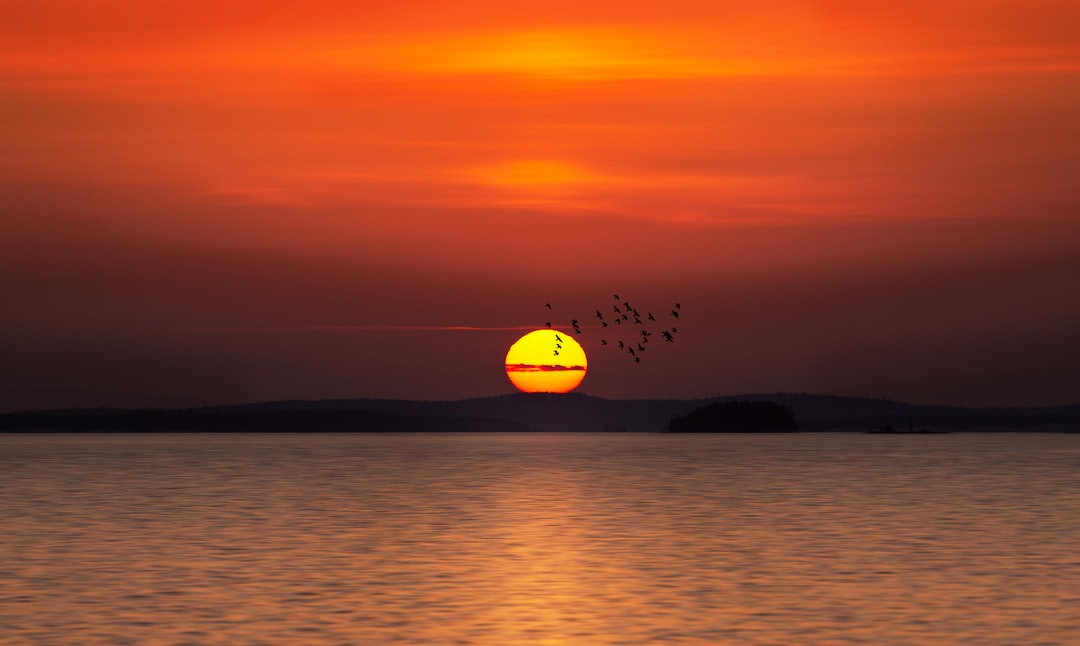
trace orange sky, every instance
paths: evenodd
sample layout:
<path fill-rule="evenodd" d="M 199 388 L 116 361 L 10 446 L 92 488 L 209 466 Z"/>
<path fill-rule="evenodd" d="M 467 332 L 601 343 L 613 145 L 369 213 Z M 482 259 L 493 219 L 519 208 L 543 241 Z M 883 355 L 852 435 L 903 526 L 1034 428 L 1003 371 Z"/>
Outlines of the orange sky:
<path fill-rule="evenodd" d="M 72 404 L 187 404 L 293 397 L 371 396 L 449 398 L 511 392 L 501 361 L 518 331 L 431 331 L 417 327 L 543 325 L 547 300 L 584 317 L 618 290 L 660 307 L 675 298 L 688 305 L 685 342 L 638 367 L 612 360 L 587 342 L 591 369 L 582 391 L 610 397 L 690 397 L 785 389 L 971 404 L 1048 403 L 1077 400 L 1080 309 L 1067 295 L 1079 289 L 1080 116 L 1080 4 L 1065 1 L 811 2 L 549 2 L 532 7 L 492 2 L 237 2 L 98 0 L 0 1 L 0 287 L 6 298 L 0 329 L 10 344 L 0 406 L 9 409 Z"/>

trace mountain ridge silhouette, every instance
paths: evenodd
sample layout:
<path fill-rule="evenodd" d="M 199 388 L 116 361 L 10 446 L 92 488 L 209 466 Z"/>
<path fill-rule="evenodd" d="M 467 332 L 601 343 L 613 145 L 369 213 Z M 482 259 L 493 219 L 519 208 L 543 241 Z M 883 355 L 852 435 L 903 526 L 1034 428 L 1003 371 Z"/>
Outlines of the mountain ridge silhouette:
<path fill-rule="evenodd" d="M 367 398 L 315 400 L 286 400 L 188 408 L 91 408 L 44 410 L 0 414 L 0 433 L 24 430 L 120 431 L 305 432 L 367 431 L 371 432 L 504 431 L 593 432 L 606 431 L 664 432 L 671 419 L 716 402 L 767 401 L 788 407 L 803 431 L 842 430 L 867 430 L 891 425 L 897 427 L 918 426 L 961 430 L 970 428 L 1011 430 L 1038 427 L 1047 430 L 1080 430 L 1080 404 L 1045 407 L 1008 407 L 986 408 L 915 404 L 891 400 L 802 393 L 749 394 L 690 399 L 607 399 L 581 393 L 557 394 L 513 394 L 455 400 L 410 400 Z"/>

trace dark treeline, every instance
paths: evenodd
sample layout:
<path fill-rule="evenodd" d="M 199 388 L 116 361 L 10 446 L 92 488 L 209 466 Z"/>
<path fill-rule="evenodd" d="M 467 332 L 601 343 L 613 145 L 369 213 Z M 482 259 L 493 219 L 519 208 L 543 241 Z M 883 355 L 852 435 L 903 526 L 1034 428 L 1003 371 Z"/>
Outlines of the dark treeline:
<path fill-rule="evenodd" d="M 172 410 L 148 409 L 144 410 L 83 410 L 5 414 L 0 416 L 0 433 L 26 430 L 68 432 L 161 432 L 180 431 L 203 432 L 506 432 L 529 431 L 526 425 L 506 420 L 470 417 L 438 417 L 410 416 L 363 410 L 234 411 L 197 409 Z"/>
<path fill-rule="evenodd" d="M 799 430 L 799 425 L 795 420 L 790 409 L 775 403 L 766 401 L 735 401 L 731 402 L 718 402 L 693 410 L 686 415 L 672 418 L 668 428 L 669 432 L 676 433 L 747 432 L 790 432 Z"/>
<path fill-rule="evenodd" d="M 957 407 L 915 405 L 892 401 L 787 393 L 689 400 L 611 400 L 575 393 L 565 395 L 519 394 L 453 401 L 429 401 L 358 399 L 270 402 L 183 409 L 78 409 L 0 413 L 0 433 L 24 431 L 105 432 L 153 432 L 176 431 L 224 432 L 436 432 L 441 431 L 666 432 L 674 418 L 688 418 L 683 424 L 699 424 L 700 429 L 675 432 L 709 432 L 722 426 L 724 430 L 762 431 L 775 430 L 821 431 L 832 430 L 863 432 L 885 428 L 907 429 L 1080 431 L 1080 406 L 968 409 Z M 737 404 L 717 409 L 718 419 L 690 417 L 691 412 L 714 404 Z"/>
<path fill-rule="evenodd" d="M 1007 415 L 971 414 L 962 416 L 958 415 L 939 416 L 927 415 L 895 415 L 860 417 L 835 420 L 804 420 L 801 424 L 803 430 L 812 431 L 823 431 L 833 429 L 854 429 L 878 431 L 891 426 L 901 432 L 913 428 L 933 428 L 960 431 L 968 429 L 1012 431 L 1042 427 L 1066 426 L 1077 427 L 1080 423 L 1080 417 L 1071 415 Z"/>

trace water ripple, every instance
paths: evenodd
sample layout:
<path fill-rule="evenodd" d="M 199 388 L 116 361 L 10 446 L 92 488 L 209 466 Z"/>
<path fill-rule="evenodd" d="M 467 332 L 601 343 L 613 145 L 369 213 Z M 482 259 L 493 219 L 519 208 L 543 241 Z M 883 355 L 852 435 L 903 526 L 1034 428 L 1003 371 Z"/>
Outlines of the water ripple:
<path fill-rule="evenodd" d="M 93 435 L 5 436 L 0 447 L 0 642 L 16 644 L 599 644 L 1075 644 L 1080 635 L 1080 436 L 1006 434 L 890 437 L 840 434 L 692 436 L 634 435 Z"/>

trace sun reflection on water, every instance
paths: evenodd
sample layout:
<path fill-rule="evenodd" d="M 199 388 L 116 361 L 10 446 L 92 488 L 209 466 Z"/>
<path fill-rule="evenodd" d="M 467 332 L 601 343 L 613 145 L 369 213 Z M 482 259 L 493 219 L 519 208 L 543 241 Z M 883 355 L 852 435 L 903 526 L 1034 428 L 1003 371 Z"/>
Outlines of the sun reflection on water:
<path fill-rule="evenodd" d="M 888 438 L 860 435 L 682 437 L 627 434 L 8 436 L 0 460 L 0 551 L 3 557 L 0 625 L 13 643 L 210 643 L 505 644 L 1071 643 L 1080 633 L 1071 605 L 1080 593 L 1078 516 L 1061 512 L 1080 504 L 1074 477 L 1080 437 L 1010 435 Z"/>

